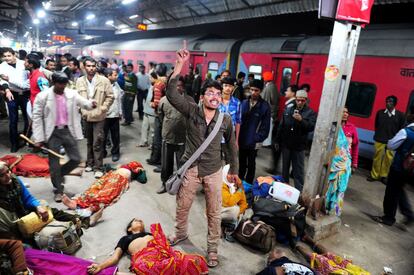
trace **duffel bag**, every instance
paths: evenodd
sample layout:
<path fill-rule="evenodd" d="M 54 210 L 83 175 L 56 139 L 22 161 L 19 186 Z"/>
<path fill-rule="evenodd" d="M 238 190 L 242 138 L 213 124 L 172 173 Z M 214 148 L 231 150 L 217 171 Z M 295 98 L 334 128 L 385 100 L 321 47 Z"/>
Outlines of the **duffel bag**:
<path fill-rule="evenodd" d="M 260 198 L 256 197 L 253 203 L 253 210 L 255 215 L 273 217 L 286 218 L 290 218 L 295 216 L 298 211 L 301 207 L 297 204 L 295 205 L 291 205 L 285 202 L 269 198 Z"/>
<path fill-rule="evenodd" d="M 272 249 L 275 244 L 276 240 L 276 236 L 275 231 L 272 227 L 260 221 L 256 222 L 251 221 L 250 219 L 239 224 L 233 236 L 240 242 L 248 246 L 259 250 L 265 253 L 267 253 Z"/>
<path fill-rule="evenodd" d="M 50 223 L 39 232 L 34 234 L 34 238 L 39 248 L 43 250 L 47 250 L 51 252 L 55 252 L 62 253 L 69 255 L 73 255 L 82 245 L 81 241 L 77 232 L 76 227 L 71 221 L 67 222 L 63 222 L 54 220 Z"/>

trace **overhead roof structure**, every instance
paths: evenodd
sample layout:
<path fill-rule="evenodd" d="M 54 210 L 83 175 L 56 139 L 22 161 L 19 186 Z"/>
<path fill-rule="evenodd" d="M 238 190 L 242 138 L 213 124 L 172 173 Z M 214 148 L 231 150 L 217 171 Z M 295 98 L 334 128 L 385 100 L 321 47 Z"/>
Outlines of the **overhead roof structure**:
<path fill-rule="evenodd" d="M 153 30 L 191 26 L 219 22 L 223 22 L 280 15 L 318 11 L 319 0 L 104 0 L 46 0 L 42 1 L 36 0 L 0 0 L 0 31 L 8 32 L 17 36 L 22 36 L 26 31 L 33 32 L 33 20 L 37 18 L 41 21 L 39 25 L 41 38 L 46 39 L 54 31 L 59 34 L 70 36 L 76 40 L 85 40 L 93 38 L 137 31 L 136 27 L 138 23 L 144 23 L 148 25 L 148 30 Z M 375 0 L 375 5 L 397 4 L 414 2 L 410 0 Z M 43 9 L 47 15 L 43 18 L 38 18 L 37 12 Z M 93 19 L 85 19 L 91 14 L 95 15 Z"/>

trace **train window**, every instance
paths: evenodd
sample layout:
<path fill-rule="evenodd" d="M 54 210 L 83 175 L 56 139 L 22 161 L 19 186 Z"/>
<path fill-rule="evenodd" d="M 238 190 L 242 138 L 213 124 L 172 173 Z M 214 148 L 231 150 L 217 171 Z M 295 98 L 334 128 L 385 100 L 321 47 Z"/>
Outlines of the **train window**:
<path fill-rule="evenodd" d="M 261 79 L 262 75 L 262 66 L 258 65 L 250 65 L 249 68 L 249 73 L 250 73 L 254 74 L 254 78 L 257 79 Z"/>
<path fill-rule="evenodd" d="M 349 88 L 346 102 L 346 106 L 347 106 L 351 115 L 355 116 L 368 118 L 371 115 L 375 98 L 376 92 L 376 85 L 369 83 L 353 82 L 351 81 Z"/>
<path fill-rule="evenodd" d="M 137 60 L 137 64 L 139 67 L 142 63 L 143 66 L 144 62 L 143 60 Z"/>
<path fill-rule="evenodd" d="M 133 64 L 133 60 L 129 59 L 127 60 L 127 64 Z"/>
<path fill-rule="evenodd" d="M 291 83 L 292 75 L 292 68 L 288 67 L 284 67 L 282 71 L 282 79 L 281 84 L 280 91 L 286 91 L 288 87 Z"/>
<path fill-rule="evenodd" d="M 213 80 L 217 76 L 219 67 L 219 63 L 217 62 L 212 61 L 208 63 L 208 73 L 210 73 Z"/>
<path fill-rule="evenodd" d="M 407 114 L 414 114 L 414 90 L 413 90 L 410 95 L 408 104 L 407 109 Z"/>

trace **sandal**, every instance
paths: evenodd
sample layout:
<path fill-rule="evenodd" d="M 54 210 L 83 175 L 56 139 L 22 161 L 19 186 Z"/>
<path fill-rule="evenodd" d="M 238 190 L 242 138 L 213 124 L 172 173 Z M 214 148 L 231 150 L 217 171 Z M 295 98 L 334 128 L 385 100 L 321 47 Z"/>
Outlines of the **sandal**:
<path fill-rule="evenodd" d="M 391 226 L 395 223 L 388 220 L 384 219 L 384 217 L 382 216 L 374 216 L 370 217 L 376 222 L 387 225 L 387 226 Z"/>
<path fill-rule="evenodd" d="M 170 246 L 174 246 L 178 244 L 183 241 L 187 240 L 189 236 L 187 234 L 185 237 L 179 238 L 175 236 L 172 236 L 168 237 L 168 240 L 170 244 Z"/>
<path fill-rule="evenodd" d="M 208 255 L 208 260 L 207 264 L 209 268 L 213 268 L 217 267 L 219 263 L 218 256 L 216 252 L 209 252 Z"/>

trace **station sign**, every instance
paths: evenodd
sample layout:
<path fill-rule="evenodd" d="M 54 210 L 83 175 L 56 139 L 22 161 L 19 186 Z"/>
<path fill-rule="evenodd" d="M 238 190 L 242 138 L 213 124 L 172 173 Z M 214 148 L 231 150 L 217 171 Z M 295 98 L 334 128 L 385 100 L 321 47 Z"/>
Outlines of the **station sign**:
<path fill-rule="evenodd" d="M 335 20 L 341 20 L 355 22 L 365 24 L 369 24 L 370 20 L 371 9 L 375 0 L 319 0 L 319 10 L 318 17 L 328 19 Z"/>
<path fill-rule="evenodd" d="M 138 25 L 137 23 L 137 29 L 143 31 L 147 31 L 148 27 L 148 25 L 143 23 L 139 23 Z"/>
<path fill-rule="evenodd" d="M 336 19 L 349 21 L 367 24 L 369 24 L 370 20 L 371 9 L 374 3 L 374 0 L 339 0 L 337 10 Z"/>
<path fill-rule="evenodd" d="M 53 35 L 52 38 L 52 40 L 56 41 L 67 42 L 71 42 L 73 41 L 72 38 L 68 37 L 64 35 Z"/>
<path fill-rule="evenodd" d="M 120 50 L 114 50 L 114 55 L 120 55 Z"/>

